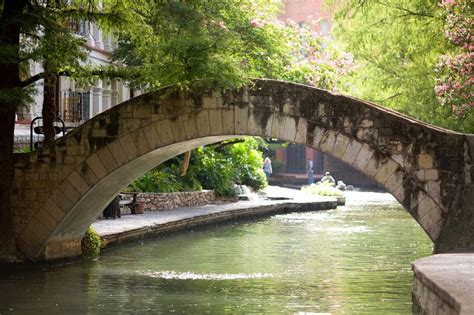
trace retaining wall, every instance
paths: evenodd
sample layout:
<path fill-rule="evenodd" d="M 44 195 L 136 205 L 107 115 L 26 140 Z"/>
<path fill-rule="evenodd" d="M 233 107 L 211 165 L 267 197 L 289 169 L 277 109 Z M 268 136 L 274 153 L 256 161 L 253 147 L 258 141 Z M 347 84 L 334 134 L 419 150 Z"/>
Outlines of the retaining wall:
<path fill-rule="evenodd" d="M 137 199 L 145 201 L 145 211 L 160 211 L 185 207 L 195 207 L 215 203 L 216 199 L 214 191 L 210 190 L 204 190 L 200 191 L 184 192 L 162 193 L 139 193 Z M 132 198 L 133 194 L 131 193 L 124 193 L 125 198 Z M 129 208 L 124 206 L 123 213 L 130 213 Z"/>

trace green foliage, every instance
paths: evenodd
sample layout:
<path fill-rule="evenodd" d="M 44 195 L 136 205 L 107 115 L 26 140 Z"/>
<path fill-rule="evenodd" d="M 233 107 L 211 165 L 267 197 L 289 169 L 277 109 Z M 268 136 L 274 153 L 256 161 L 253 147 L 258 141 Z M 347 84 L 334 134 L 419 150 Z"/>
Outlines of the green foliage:
<path fill-rule="evenodd" d="M 259 190 L 267 185 L 266 178 L 262 168 L 263 162 L 262 152 L 258 151 L 259 143 L 255 138 L 245 138 L 244 142 L 232 145 L 230 149 L 230 156 L 233 163 L 235 165 L 237 182 L 239 184 L 250 186 L 255 190 Z"/>
<path fill-rule="evenodd" d="M 335 37 L 345 49 L 353 54 L 357 65 L 352 76 L 347 77 L 345 92 L 355 96 L 375 102 L 402 112 L 426 122 L 461 131 L 474 131 L 474 125 L 469 118 L 463 121 L 452 118 L 450 114 L 451 109 L 440 107 L 434 90 L 436 75 L 434 70 L 440 56 L 451 49 L 444 37 L 443 20 L 440 16 L 440 7 L 437 1 L 423 0 L 390 0 L 386 1 L 370 0 L 366 1 L 348 0 L 339 7 L 336 14 Z"/>
<path fill-rule="evenodd" d="M 237 192 L 234 186 L 237 175 L 233 163 L 224 154 L 217 152 L 212 148 L 206 147 L 201 147 L 194 151 L 195 158 L 192 167 L 196 177 L 202 185 L 204 189 L 213 189 L 218 196 L 233 196 L 237 194 Z"/>
<path fill-rule="evenodd" d="M 248 185 L 257 191 L 267 185 L 266 178 L 262 169 L 263 158 L 261 153 L 258 149 L 262 142 L 261 138 L 246 138 L 242 139 L 234 139 L 210 146 L 198 148 L 192 152 L 189 168 L 185 176 L 179 176 L 180 166 L 182 162 L 180 158 L 174 158 L 146 173 L 128 186 L 126 191 L 151 192 L 163 192 L 192 191 L 204 189 L 214 190 L 218 196 L 233 196 L 238 193 L 235 187 L 236 184 Z"/>
<path fill-rule="evenodd" d="M 147 172 L 128 186 L 125 190 L 131 192 L 153 192 L 162 193 L 184 191 L 190 191 L 201 190 L 202 186 L 192 173 L 188 172 L 184 177 L 179 177 L 179 169 L 177 164 L 170 164 L 169 166 L 163 165 Z"/>
<path fill-rule="evenodd" d="M 344 196 L 343 192 L 329 183 L 318 183 L 316 184 L 312 184 L 301 189 L 303 192 L 324 196 L 333 196 L 337 197 L 340 196 Z"/>
<path fill-rule="evenodd" d="M 264 74 L 268 77 L 274 63 L 278 61 L 278 49 L 274 49 L 277 42 L 273 35 L 269 32 L 253 28 L 249 21 L 257 15 L 273 20 L 277 7 L 273 2 L 246 0 L 237 2 L 228 0 L 192 0 L 190 1 L 164 1 L 150 2 L 147 11 L 141 13 L 148 26 L 145 30 L 139 29 L 122 29 L 118 32 L 119 46 L 114 55 L 117 60 L 121 60 L 131 68 L 139 68 L 139 76 L 135 78 L 134 83 L 150 88 L 173 84 L 185 89 L 191 86 L 201 86 L 219 88 L 232 88 L 240 86 L 248 82 L 250 76 Z"/>
<path fill-rule="evenodd" d="M 86 233 L 81 241 L 82 255 L 87 258 L 96 258 L 99 256 L 101 247 L 101 241 L 100 237 L 95 230 L 91 227 L 89 227 L 86 232 Z"/>

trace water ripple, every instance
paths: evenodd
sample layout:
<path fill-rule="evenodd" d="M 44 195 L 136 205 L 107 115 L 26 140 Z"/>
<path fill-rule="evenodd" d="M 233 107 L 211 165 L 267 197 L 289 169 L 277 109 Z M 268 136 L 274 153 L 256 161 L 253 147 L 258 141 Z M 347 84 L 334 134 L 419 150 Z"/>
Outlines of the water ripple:
<path fill-rule="evenodd" d="M 253 279 L 270 278 L 274 275 L 265 273 L 240 274 L 217 274 L 213 273 L 203 274 L 199 274 L 191 272 L 160 271 L 155 272 L 146 272 L 143 274 L 150 277 L 171 280 L 230 280 Z"/>

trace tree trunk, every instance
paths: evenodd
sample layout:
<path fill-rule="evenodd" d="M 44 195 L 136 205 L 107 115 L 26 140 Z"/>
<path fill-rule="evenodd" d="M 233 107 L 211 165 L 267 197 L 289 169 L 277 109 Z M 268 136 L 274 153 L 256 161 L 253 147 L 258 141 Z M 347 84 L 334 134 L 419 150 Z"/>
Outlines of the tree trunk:
<path fill-rule="evenodd" d="M 182 164 L 180 168 L 180 175 L 181 177 L 185 176 L 189 167 L 189 164 L 191 156 L 192 151 L 188 151 L 184 153 L 184 158 Z"/>
<path fill-rule="evenodd" d="M 57 75 L 50 75 L 45 77 L 44 82 L 44 97 L 42 110 L 43 124 L 44 141 L 43 146 L 49 146 L 55 139 L 56 133 L 54 128 L 54 124 L 56 120 L 57 112 L 56 91 L 57 79 Z M 49 72 L 49 67 L 47 62 L 45 62 L 45 72 Z"/>
<path fill-rule="evenodd" d="M 44 71 L 47 75 L 44 79 L 43 105 L 42 109 L 44 141 L 42 146 L 49 146 L 54 140 L 56 135 L 54 127 L 57 112 L 56 103 L 56 94 L 57 76 L 53 74 L 55 70 L 54 61 L 49 55 L 43 55 L 44 64 L 43 62 Z M 57 0 L 48 0 L 46 4 L 47 8 L 57 8 L 58 6 Z M 44 33 L 43 37 L 51 39 L 51 27 L 45 27 Z"/>
<path fill-rule="evenodd" d="M 15 113 L 16 108 L 21 102 L 21 84 L 19 64 L 17 60 L 19 59 L 19 53 L 20 33 L 22 20 L 21 17 L 22 12 L 26 6 L 28 0 L 4 0 L 0 28 L 0 46 L 2 49 L 9 48 L 17 55 L 10 56 L 0 61 L 0 169 L 0 260 L 11 260 L 15 259 L 16 253 L 16 245 L 13 237 L 12 220 L 11 197 L 14 174 L 14 157 L 13 153 L 14 141 Z"/>

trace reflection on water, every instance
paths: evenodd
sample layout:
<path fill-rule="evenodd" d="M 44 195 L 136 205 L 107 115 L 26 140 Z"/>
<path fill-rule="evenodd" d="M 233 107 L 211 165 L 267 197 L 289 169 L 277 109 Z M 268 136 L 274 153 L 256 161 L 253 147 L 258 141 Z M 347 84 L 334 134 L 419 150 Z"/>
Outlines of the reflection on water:
<path fill-rule="evenodd" d="M 105 253 L 99 260 L 51 268 L 35 268 L 30 270 L 0 275 L 0 313 L 96 313 L 100 312 L 129 313 L 186 313 L 190 314 L 259 313 L 405 314 L 411 311 L 411 274 L 410 261 L 431 254 L 431 243 L 419 226 L 401 207 L 385 194 L 350 193 L 348 197 L 348 205 L 331 211 L 277 215 L 262 220 L 208 228 L 117 249 Z"/>

